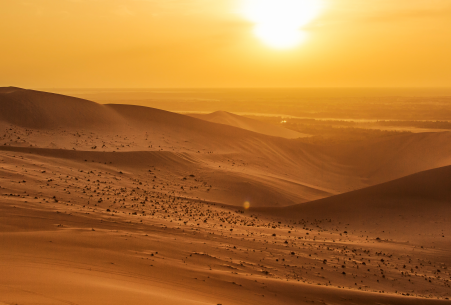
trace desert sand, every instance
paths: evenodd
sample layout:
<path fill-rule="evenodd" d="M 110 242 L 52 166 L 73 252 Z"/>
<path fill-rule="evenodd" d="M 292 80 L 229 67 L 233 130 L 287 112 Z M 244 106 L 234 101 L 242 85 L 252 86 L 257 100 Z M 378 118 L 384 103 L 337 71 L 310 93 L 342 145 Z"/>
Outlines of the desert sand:
<path fill-rule="evenodd" d="M 451 154 L 451 132 L 397 134 L 391 137 L 343 144 L 318 145 L 298 140 L 306 135 L 224 112 L 194 117 L 146 107 L 114 104 L 104 105 L 73 97 L 16 88 L 0 88 L 0 304 L 363 304 L 449 304 L 451 295 Z"/>
<path fill-rule="evenodd" d="M 255 132 L 267 135 L 285 138 L 289 139 L 293 139 L 307 137 L 310 135 L 303 134 L 284 128 L 263 123 L 259 121 L 234 114 L 229 112 L 223 111 L 218 111 L 208 114 L 190 114 L 190 116 L 202 119 L 211 122 L 228 125 Z"/>

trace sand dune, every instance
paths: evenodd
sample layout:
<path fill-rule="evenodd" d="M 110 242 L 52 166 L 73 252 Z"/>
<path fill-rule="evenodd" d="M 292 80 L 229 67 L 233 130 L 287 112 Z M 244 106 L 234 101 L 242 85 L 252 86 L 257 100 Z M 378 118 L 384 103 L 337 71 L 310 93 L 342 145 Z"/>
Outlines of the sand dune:
<path fill-rule="evenodd" d="M 183 115 L 146 107 L 126 105 L 100 105 L 89 101 L 48 93 L 12 88 L 3 88 L 0 92 L 0 102 L 4 110 L 0 116 L 0 125 L 4 126 L 5 133 L 0 136 L 2 146 L 44 148 L 98 152 L 170 152 L 191 162 L 192 169 L 207 175 L 220 187 L 201 197 L 231 205 L 241 206 L 244 201 L 253 199 L 253 206 L 285 206 L 317 199 L 385 182 L 421 171 L 451 164 L 451 133 L 404 134 L 377 140 L 341 145 L 311 145 L 292 139 L 271 136 L 223 124 L 213 123 Z M 218 111 L 214 117 L 228 117 L 246 123 L 247 119 Z M 129 160 L 143 160 L 139 155 L 121 155 Z M 241 183 L 248 184 L 244 188 Z"/>
<path fill-rule="evenodd" d="M 370 234 L 374 238 L 381 238 L 425 245 L 437 243 L 450 242 L 443 238 L 445 232 L 451 232 L 451 165 L 418 173 L 392 181 L 362 189 L 310 202 L 279 209 L 269 209 L 270 213 L 295 219 L 333 219 L 342 223 L 349 223 L 348 229 L 359 230 L 365 230 L 365 235 Z"/>
<path fill-rule="evenodd" d="M 309 135 L 302 134 L 295 131 L 283 128 L 248 118 L 224 111 L 218 111 L 208 114 L 190 114 L 190 116 L 202 119 L 211 122 L 223 124 L 228 125 L 255 132 L 263 134 L 272 136 L 285 138 L 289 139 L 293 139 L 305 137 Z"/>
<path fill-rule="evenodd" d="M 0 88 L 0 201 L 0 270 L 0 304 L 305 304 L 446 304 L 450 299 L 451 203 L 450 133 L 405 134 L 357 143 L 318 145 L 247 129 L 257 126 L 228 114 L 219 114 L 250 126 L 236 127 L 151 108 L 123 105 L 102 105 L 74 98 L 15 88 Z"/>
<path fill-rule="evenodd" d="M 81 99 L 54 94 L 17 88 L 4 88 L 0 90 L 0 119 L 14 125 L 30 128 L 64 128 L 71 127 L 76 128 L 97 127 L 110 128 L 121 123 L 121 118 L 115 112 L 110 110 L 106 107 L 96 103 Z"/>
<path fill-rule="evenodd" d="M 317 303 L 348 304 L 350 300 L 357 304 L 427 304 L 446 301 L 449 296 L 449 269 L 450 231 L 446 224 L 441 228 L 446 237 L 432 236 L 429 243 L 423 243 L 412 234 L 405 239 L 410 230 L 401 237 L 391 230 L 385 233 L 383 218 L 375 228 L 370 220 L 380 217 L 371 209 L 367 217 L 368 227 L 354 214 L 347 218 L 329 206 L 330 212 L 315 206 L 306 211 L 288 207 L 289 217 L 277 210 L 266 213 L 247 211 L 197 198 L 196 194 L 206 194 L 210 187 L 208 177 L 195 171 L 190 160 L 169 152 L 90 152 L 6 147 L 0 150 L 0 238 L 3 275 L 0 280 L 0 302 L 47 304 L 51 303 L 120 304 L 129 299 L 138 304 L 152 302 L 167 304 L 189 303 L 198 304 L 304 304 Z M 430 235 L 440 233 L 433 230 L 438 225 L 424 219 L 411 218 L 417 226 L 423 220 Z M 401 181 L 400 186 L 388 184 L 388 191 L 401 195 L 401 188 L 410 184 Z M 445 192 L 432 200 L 448 199 L 449 191 Z M 441 225 L 447 213 L 433 220 Z M 438 178 L 447 178 L 450 169 L 446 169 Z M 414 250 L 416 260 L 410 261 L 410 254 Z M 369 195 L 378 194 L 378 185 Z M 212 188 L 225 187 L 215 183 Z M 383 240 L 377 242 L 376 233 Z"/>

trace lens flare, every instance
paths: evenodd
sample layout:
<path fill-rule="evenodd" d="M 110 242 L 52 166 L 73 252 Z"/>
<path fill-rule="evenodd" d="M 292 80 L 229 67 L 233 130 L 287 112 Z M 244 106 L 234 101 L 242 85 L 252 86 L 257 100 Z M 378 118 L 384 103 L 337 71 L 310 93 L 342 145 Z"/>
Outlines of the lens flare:
<path fill-rule="evenodd" d="M 277 48 L 287 48 L 295 46 L 299 44 L 306 38 L 306 33 L 301 29 L 306 25 L 316 18 L 320 12 L 322 5 L 321 0 L 246 0 L 243 11 L 246 18 L 255 24 L 254 32 L 257 37 L 270 46 Z"/>

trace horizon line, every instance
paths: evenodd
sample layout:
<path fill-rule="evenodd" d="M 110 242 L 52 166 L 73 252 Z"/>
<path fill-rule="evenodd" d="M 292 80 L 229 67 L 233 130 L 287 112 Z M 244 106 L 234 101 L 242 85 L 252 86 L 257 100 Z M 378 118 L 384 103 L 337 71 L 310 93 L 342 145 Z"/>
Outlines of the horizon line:
<path fill-rule="evenodd" d="M 203 90 L 246 89 L 314 89 L 451 89 L 451 86 L 383 86 L 318 86 L 304 87 L 31 87 L 35 90 L 49 89 L 70 90 L 84 89 L 91 90 L 162 90 L 160 89 L 169 90 L 197 90 L 201 89 Z M 11 86 L 7 87 L 13 87 L 22 88 L 24 87 Z"/>

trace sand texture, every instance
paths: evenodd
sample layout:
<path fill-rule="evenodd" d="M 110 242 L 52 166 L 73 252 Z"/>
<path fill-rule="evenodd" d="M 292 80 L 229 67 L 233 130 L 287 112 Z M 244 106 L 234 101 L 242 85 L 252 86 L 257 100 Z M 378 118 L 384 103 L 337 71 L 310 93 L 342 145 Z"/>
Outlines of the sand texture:
<path fill-rule="evenodd" d="M 103 105 L 77 98 L 17 88 L 0 88 L 0 304 L 348 304 L 450 304 L 451 293 L 451 132 L 397 134 L 391 137 L 343 144 L 318 145 L 300 141 L 307 135 L 226 112 L 189 116 L 141 106 L 121 105 Z"/>

